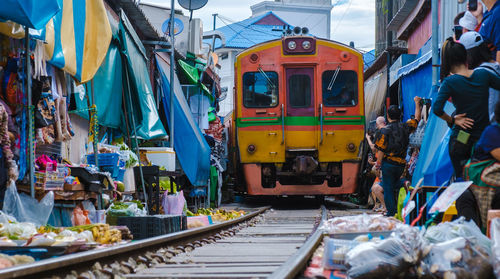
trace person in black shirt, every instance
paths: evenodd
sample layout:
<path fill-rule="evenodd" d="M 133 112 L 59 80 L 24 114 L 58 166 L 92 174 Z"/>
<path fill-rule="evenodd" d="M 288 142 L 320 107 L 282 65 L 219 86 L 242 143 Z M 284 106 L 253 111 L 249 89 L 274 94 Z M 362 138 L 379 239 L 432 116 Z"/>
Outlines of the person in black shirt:
<path fill-rule="evenodd" d="M 454 42 L 452 38 L 448 38 L 443 45 L 441 53 L 441 77 L 442 83 L 436 101 L 434 102 L 433 111 L 437 116 L 446 121 L 452 129 L 452 132 L 449 143 L 449 154 L 454 170 L 456 178 L 462 179 L 463 167 L 471 155 L 472 147 L 479 138 L 482 132 L 490 123 L 488 111 L 489 87 L 496 89 L 500 89 L 500 77 L 483 68 L 472 70 L 468 69 L 467 62 L 467 53 L 465 48 L 461 43 Z M 443 109 L 446 102 L 450 97 L 456 109 L 456 115 L 452 117 L 445 113 Z"/>
<path fill-rule="evenodd" d="M 415 112 L 415 118 L 409 120 L 405 123 L 400 123 L 401 114 L 401 110 L 395 105 L 390 106 L 387 112 L 388 120 L 389 124 L 380 130 L 375 140 L 375 147 L 377 151 L 376 155 L 377 159 L 374 168 L 382 170 L 382 185 L 384 192 L 384 199 L 387 211 L 387 216 L 394 216 L 397 212 L 395 192 L 398 192 L 401 186 L 400 179 L 406 165 L 406 154 L 409 143 L 409 137 L 416 129 L 421 117 L 421 110 L 420 97 L 414 97 L 416 107 Z"/>

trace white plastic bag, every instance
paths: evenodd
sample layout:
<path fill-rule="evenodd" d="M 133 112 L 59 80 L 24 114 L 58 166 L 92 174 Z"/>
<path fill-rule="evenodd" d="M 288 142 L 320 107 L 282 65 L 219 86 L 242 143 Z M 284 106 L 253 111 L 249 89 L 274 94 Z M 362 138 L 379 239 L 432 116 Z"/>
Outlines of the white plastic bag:
<path fill-rule="evenodd" d="M 43 199 L 39 202 L 35 199 L 23 193 L 18 194 L 17 189 L 14 182 L 12 182 L 6 189 L 3 208 L 3 212 L 14 217 L 20 222 L 30 222 L 39 226 L 46 225 L 54 205 L 54 195 L 52 191 L 48 192 Z"/>
<path fill-rule="evenodd" d="M 490 233 L 492 241 L 493 241 L 491 259 L 492 257 L 492 263 L 493 265 L 496 278 L 500 278 L 500 218 L 496 218 L 491 220 L 490 229 Z"/>
<path fill-rule="evenodd" d="M 164 192 L 163 199 L 162 203 L 164 211 L 165 214 L 174 215 L 181 215 L 183 212 L 184 206 L 186 202 L 185 198 L 184 197 L 182 189 L 180 192 L 174 194 L 168 195 L 167 191 Z"/>

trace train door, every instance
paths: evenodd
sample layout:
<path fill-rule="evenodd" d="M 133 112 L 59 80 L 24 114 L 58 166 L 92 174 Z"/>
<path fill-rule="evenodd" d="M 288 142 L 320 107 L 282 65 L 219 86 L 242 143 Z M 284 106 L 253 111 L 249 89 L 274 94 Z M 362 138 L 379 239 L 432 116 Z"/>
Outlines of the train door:
<path fill-rule="evenodd" d="M 358 74 L 355 70 L 345 69 L 338 65 L 337 67 L 328 69 L 320 73 L 321 83 L 321 88 L 318 93 L 320 102 L 319 107 L 319 127 L 320 131 L 318 135 L 319 149 L 319 158 L 320 162 L 326 162 L 346 160 L 355 157 L 359 139 L 363 137 L 363 118 L 362 95 L 360 91 L 362 80 L 358 78 Z"/>
<path fill-rule="evenodd" d="M 314 71 L 314 67 L 307 67 L 295 68 L 285 68 L 286 88 L 286 103 L 287 107 L 286 114 L 286 129 L 285 133 L 286 137 L 285 142 L 287 151 L 312 149 L 317 150 L 317 143 L 312 139 L 316 138 L 315 121 Z"/>

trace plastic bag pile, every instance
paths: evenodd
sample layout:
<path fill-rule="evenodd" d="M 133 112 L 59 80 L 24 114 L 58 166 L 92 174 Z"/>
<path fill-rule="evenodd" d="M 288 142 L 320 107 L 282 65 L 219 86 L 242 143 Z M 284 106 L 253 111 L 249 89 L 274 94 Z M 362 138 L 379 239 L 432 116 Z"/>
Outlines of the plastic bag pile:
<path fill-rule="evenodd" d="M 430 228 L 427 231 L 401 224 L 394 223 L 395 228 L 389 238 L 360 240 L 360 237 L 350 242 L 348 250 L 342 251 L 343 255 L 339 255 L 339 249 L 329 249 L 326 245 L 323 262 L 338 263 L 340 259 L 345 265 L 348 278 L 358 279 L 373 278 L 404 278 L 445 279 L 462 278 L 481 279 L 500 278 L 500 219 L 494 219 L 491 224 L 492 239 L 487 238 L 473 222 L 468 222 L 461 218 L 452 222 L 446 222 Z M 324 225 L 322 229 L 329 229 L 330 234 L 348 233 L 358 229 L 363 232 L 369 232 L 369 226 L 356 225 L 353 221 L 365 222 L 368 217 L 360 215 L 347 217 L 334 218 Z M 327 244 L 343 242 L 337 248 L 346 246 L 345 240 L 335 239 L 327 239 Z M 378 224 L 385 224 L 384 228 L 391 225 L 377 217 Z M 340 228 L 334 229 L 333 223 L 341 224 Z M 348 221 L 354 228 L 344 225 Z M 323 266 L 328 269 L 328 264 Z"/>

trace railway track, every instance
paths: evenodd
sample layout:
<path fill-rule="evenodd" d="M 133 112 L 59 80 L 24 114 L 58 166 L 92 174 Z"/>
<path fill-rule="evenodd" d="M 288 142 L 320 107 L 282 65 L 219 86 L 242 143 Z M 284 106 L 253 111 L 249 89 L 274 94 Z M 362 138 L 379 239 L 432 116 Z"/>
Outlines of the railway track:
<path fill-rule="evenodd" d="M 69 278 L 73 279 L 112 278 L 278 278 L 294 278 L 302 269 L 322 237 L 319 231 L 314 232 L 315 228 L 326 215 L 326 210 L 278 210 L 263 207 L 234 220 L 210 226 L 133 242 L 120 246 L 90 251 L 39 261 L 29 265 L 22 265 L 0 271 L 0 278 Z"/>
<path fill-rule="evenodd" d="M 266 278 L 270 277 L 281 278 L 293 278 L 302 269 L 301 265 L 309 259 L 308 254 L 310 244 L 306 245 L 306 249 L 301 249 L 313 230 L 316 222 L 321 218 L 321 210 L 269 210 L 261 216 L 261 220 L 254 225 L 242 229 L 232 236 L 188 252 L 179 254 L 172 258 L 169 263 L 157 265 L 149 269 L 143 270 L 135 274 L 127 275 L 126 278 L 133 279 L 158 278 Z M 317 234 L 313 234 L 313 239 L 317 239 Z"/>

